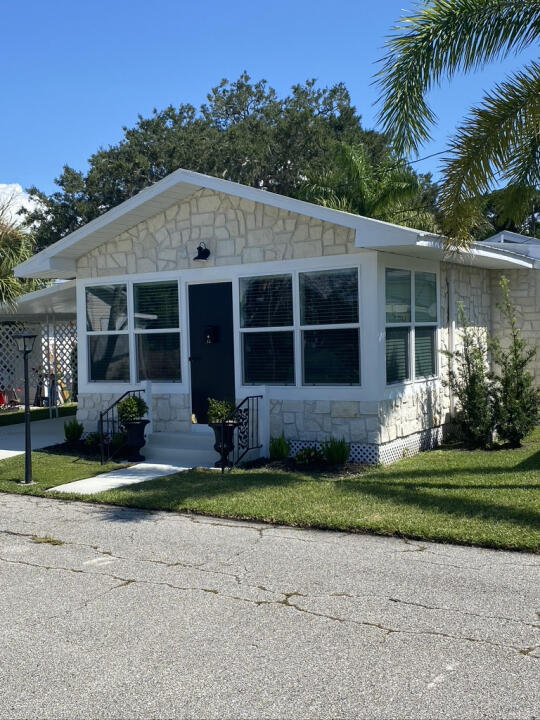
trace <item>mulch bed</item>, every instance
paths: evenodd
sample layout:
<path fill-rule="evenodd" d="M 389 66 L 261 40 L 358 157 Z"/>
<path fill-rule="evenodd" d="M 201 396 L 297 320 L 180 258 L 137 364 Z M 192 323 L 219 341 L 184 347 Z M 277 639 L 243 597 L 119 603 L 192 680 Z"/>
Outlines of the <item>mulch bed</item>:
<path fill-rule="evenodd" d="M 274 471 L 277 470 L 289 472 L 308 472 L 312 474 L 338 479 L 340 478 L 356 476 L 363 473 L 370 466 L 365 463 L 348 462 L 342 465 L 336 466 L 320 465 L 312 466 L 308 466 L 304 464 L 299 464 L 292 458 L 272 461 L 268 458 L 260 458 L 243 464 L 240 466 L 245 469 L 266 469 Z"/>

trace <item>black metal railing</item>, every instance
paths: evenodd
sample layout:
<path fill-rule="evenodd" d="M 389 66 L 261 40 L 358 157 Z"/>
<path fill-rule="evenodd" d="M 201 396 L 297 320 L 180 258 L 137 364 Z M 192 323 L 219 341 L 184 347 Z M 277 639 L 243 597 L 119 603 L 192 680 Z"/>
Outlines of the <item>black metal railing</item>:
<path fill-rule="evenodd" d="M 124 443 L 117 441 L 121 432 L 121 424 L 119 420 L 117 407 L 119 402 L 128 396 L 140 396 L 145 390 L 132 390 L 126 392 L 105 410 L 100 412 L 98 423 L 98 431 L 100 438 L 100 445 L 101 465 L 114 457 L 126 445 Z"/>
<path fill-rule="evenodd" d="M 259 449 L 262 445 L 259 438 L 259 400 L 264 397 L 261 395 L 252 395 L 243 399 L 235 409 L 234 417 L 237 424 L 236 434 L 232 460 L 233 466 L 238 464 L 250 450 Z"/>

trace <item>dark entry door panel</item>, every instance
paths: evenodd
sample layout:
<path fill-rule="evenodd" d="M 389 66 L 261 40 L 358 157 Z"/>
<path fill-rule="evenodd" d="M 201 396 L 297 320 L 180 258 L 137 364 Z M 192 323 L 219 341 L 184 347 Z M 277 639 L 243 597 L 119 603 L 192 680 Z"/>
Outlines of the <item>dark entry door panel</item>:
<path fill-rule="evenodd" d="M 232 284 L 225 282 L 189 286 L 190 357 L 191 375 L 192 411 L 195 415 L 198 423 L 207 423 L 207 398 L 235 400 L 234 367 L 234 347 L 232 309 Z"/>

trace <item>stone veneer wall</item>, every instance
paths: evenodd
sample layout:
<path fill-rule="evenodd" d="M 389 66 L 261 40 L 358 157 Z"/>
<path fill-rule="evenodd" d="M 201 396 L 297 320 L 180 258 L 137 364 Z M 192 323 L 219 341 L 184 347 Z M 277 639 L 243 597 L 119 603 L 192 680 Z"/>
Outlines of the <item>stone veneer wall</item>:
<path fill-rule="evenodd" d="M 493 312 L 492 333 L 500 339 L 503 345 L 510 341 L 509 328 L 496 304 L 502 301 L 502 292 L 499 284 L 501 275 L 505 274 L 509 283 L 510 299 L 515 309 L 519 327 L 521 331 L 523 339 L 533 346 L 538 346 L 537 356 L 531 362 L 530 368 L 535 377 L 536 384 L 540 387 L 540 272 L 536 270 L 517 270 L 493 271 L 491 275 L 493 302 Z"/>
<path fill-rule="evenodd" d="M 243 199 L 203 189 L 187 199 L 174 204 L 168 209 L 137 225 L 79 259 L 77 265 L 77 278 L 153 272 L 200 267 L 193 259 L 198 243 L 202 240 L 212 253 L 205 266 L 219 266 L 288 259 L 325 256 L 363 252 L 354 247 L 354 231 L 349 229 Z"/>
<path fill-rule="evenodd" d="M 152 409 L 153 431 L 158 432 L 187 432 L 190 428 L 190 417 L 191 411 L 190 396 L 185 394 L 166 394 L 152 393 Z M 83 423 L 86 431 L 93 431 L 97 429 L 100 412 L 108 407 L 118 398 L 118 394 L 94 393 L 79 394 L 77 416 L 78 421 Z"/>

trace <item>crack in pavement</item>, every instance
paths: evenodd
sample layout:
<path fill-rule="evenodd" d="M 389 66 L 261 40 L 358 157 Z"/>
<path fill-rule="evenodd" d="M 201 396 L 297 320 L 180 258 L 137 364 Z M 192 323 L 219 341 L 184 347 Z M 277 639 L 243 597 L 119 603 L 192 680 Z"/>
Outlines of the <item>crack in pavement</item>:
<path fill-rule="evenodd" d="M 283 596 L 281 600 L 255 600 L 228 594 L 215 589 L 189 586 L 179 586 L 166 581 L 156 581 L 123 577 L 109 573 L 54 566 L 48 566 L 21 560 L 13 560 L 0 557 L 0 561 L 10 564 L 21 565 L 49 570 L 106 577 L 119 581 L 119 583 L 98 596 L 88 599 L 82 606 L 68 611 L 63 616 L 78 611 L 94 601 L 116 589 L 136 584 L 155 586 L 164 586 L 182 592 L 199 592 L 213 595 L 221 598 L 253 605 L 257 607 L 270 606 L 282 606 L 305 615 L 332 621 L 377 629 L 386 635 L 399 634 L 414 636 L 435 636 L 458 641 L 485 644 L 503 649 L 510 649 L 524 656 L 536 658 L 533 654 L 540 645 L 530 646 L 525 648 L 510 644 L 497 642 L 483 638 L 455 635 L 441 631 L 431 630 L 407 630 L 388 626 L 370 621 L 337 616 L 306 609 L 290 600 L 294 597 L 309 597 L 297 591 L 289 592 L 265 590 Z M 263 589 L 263 585 L 256 588 Z"/>

